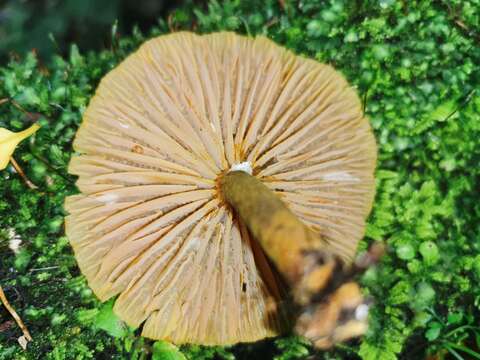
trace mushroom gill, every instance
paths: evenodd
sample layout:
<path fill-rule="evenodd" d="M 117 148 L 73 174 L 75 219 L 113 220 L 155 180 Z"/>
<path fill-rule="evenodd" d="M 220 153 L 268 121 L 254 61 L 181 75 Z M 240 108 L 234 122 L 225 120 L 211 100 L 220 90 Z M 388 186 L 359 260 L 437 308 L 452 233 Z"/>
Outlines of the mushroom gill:
<path fill-rule="evenodd" d="M 287 293 L 279 275 L 245 225 L 225 202 L 218 183 L 230 169 L 244 163 L 252 169 L 253 176 L 275 193 L 295 215 L 341 258 L 350 262 L 364 233 L 365 219 L 371 208 L 374 191 L 375 141 L 356 94 L 343 77 L 331 67 L 296 55 L 263 37 L 253 39 L 229 33 L 216 33 L 203 36 L 182 32 L 158 37 L 147 42 L 103 78 L 83 117 L 83 121 L 74 141 L 75 156 L 71 160 L 68 172 L 79 176 L 77 184 L 81 194 L 66 198 L 66 230 L 80 268 L 96 295 L 103 301 L 118 295 L 114 311 L 131 326 L 143 326 L 143 336 L 177 343 L 224 344 L 253 341 L 282 333 L 291 327 L 291 315 L 285 304 Z"/>

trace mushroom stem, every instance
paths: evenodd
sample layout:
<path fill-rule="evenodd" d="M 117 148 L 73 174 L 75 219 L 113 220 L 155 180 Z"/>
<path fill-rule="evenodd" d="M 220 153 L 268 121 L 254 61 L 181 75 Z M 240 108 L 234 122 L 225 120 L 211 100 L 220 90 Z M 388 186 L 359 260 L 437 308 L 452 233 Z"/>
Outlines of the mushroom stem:
<path fill-rule="evenodd" d="M 307 253 L 325 246 L 319 235 L 315 233 L 302 223 L 276 194 L 255 177 L 242 171 L 231 171 L 222 178 L 221 185 L 223 196 L 226 202 L 231 205 L 248 228 L 253 236 L 257 240 L 276 267 L 289 283 L 296 283 L 303 272 L 299 265 L 303 263 L 303 258 Z"/>
<path fill-rule="evenodd" d="M 362 305 L 365 313 L 368 308 L 357 284 L 351 280 L 355 272 L 354 269 L 344 267 L 341 259 L 334 253 L 323 239 L 299 220 L 274 192 L 253 176 L 241 171 L 233 171 L 224 175 L 220 182 L 224 200 L 230 204 L 290 286 L 296 309 L 295 331 L 300 334 L 307 337 L 319 348 L 330 348 L 334 343 L 364 334 L 367 328 L 366 315 L 361 318 L 355 318 L 355 310 Z M 340 315 L 350 313 L 350 318 L 346 317 Z"/>

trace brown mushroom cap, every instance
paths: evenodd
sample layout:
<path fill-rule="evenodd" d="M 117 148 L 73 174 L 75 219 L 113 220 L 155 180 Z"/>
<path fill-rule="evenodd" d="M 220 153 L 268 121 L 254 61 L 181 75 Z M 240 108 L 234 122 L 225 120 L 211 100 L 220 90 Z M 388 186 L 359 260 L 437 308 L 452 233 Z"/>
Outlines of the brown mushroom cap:
<path fill-rule="evenodd" d="M 223 344 L 252 341 L 279 334 L 289 327 L 288 315 L 281 307 L 285 294 L 278 277 L 255 240 L 250 237 L 246 228 L 223 202 L 218 192 L 217 179 L 235 164 L 249 162 L 255 176 L 275 192 L 302 221 L 316 231 L 345 259 L 351 259 L 364 232 L 365 219 L 371 208 L 374 191 L 375 141 L 356 94 L 343 77 L 331 67 L 296 55 L 263 37 L 252 39 L 229 33 L 218 33 L 201 36 L 190 33 L 175 33 L 150 40 L 103 78 L 85 113 L 73 147 L 79 154 L 72 158 L 68 171 L 79 176 L 77 184 L 82 194 L 67 198 L 66 230 L 81 270 L 96 295 L 103 301 L 117 295 L 114 311 L 131 326 L 138 326 L 144 322 L 143 335 L 155 339 L 165 339 L 178 343 Z"/>

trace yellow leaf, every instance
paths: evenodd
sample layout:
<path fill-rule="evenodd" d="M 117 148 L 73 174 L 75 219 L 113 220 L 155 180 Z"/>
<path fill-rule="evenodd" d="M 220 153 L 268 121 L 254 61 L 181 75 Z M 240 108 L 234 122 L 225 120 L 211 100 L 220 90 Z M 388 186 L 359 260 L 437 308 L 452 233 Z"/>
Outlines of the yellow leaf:
<path fill-rule="evenodd" d="M 34 133 L 41 127 L 35 123 L 27 129 L 16 133 L 8 130 L 4 128 L 0 128 L 0 171 L 6 168 L 15 149 L 20 142 Z"/>

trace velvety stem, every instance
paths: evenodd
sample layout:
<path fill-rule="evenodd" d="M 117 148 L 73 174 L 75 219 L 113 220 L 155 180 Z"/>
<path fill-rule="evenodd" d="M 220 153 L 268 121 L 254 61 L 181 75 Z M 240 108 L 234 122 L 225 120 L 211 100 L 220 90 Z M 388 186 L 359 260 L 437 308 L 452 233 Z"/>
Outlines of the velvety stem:
<path fill-rule="evenodd" d="M 272 261 L 281 274 L 291 283 L 295 283 L 303 271 L 299 266 L 304 263 L 303 257 L 312 250 L 321 248 L 323 244 L 321 238 L 300 221 L 276 194 L 255 177 L 241 171 L 234 171 L 226 174 L 223 178 L 221 184 L 223 196 L 226 202 L 230 204 Z"/>
<path fill-rule="evenodd" d="M 355 318 L 355 308 L 365 303 L 359 287 L 352 279 L 352 270 L 344 267 L 342 262 L 330 249 L 327 243 L 322 240 L 321 235 L 314 232 L 301 222 L 279 197 L 265 185 L 253 176 L 241 171 L 233 171 L 224 175 L 220 182 L 221 190 L 224 200 L 232 207 L 282 275 L 290 285 L 296 309 L 295 331 L 308 338 L 319 348 L 327 348 L 338 342 L 363 334 L 367 327 L 366 318 Z"/>

